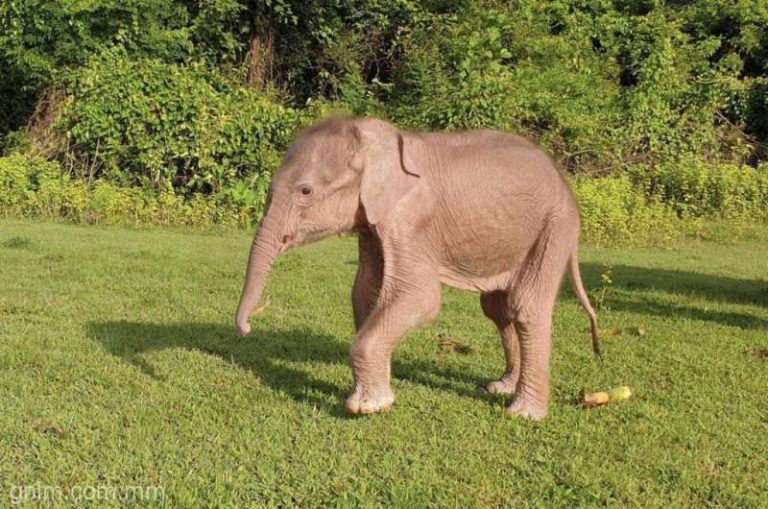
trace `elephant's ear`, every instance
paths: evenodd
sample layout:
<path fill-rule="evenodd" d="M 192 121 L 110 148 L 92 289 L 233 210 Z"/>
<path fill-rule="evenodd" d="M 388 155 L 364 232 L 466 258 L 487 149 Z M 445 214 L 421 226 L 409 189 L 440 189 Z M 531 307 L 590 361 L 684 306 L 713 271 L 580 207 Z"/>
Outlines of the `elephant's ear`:
<path fill-rule="evenodd" d="M 363 173 L 361 181 L 361 199 L 368 223 L 374 225 L 386 218 L 400 200 L 418 183 L 419 173 L 414 160 L 414 140 L 411 135 L 399 132 L 393 127 L 383 122 L 377 121 L 374 125 L 354 126 L 353 131 L 359 149 L 355 157 Z"/>

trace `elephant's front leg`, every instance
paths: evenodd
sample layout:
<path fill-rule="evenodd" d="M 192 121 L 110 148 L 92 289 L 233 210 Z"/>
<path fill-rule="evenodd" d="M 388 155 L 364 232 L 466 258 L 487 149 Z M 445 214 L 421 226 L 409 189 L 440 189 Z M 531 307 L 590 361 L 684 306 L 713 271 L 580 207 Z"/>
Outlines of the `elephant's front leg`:
<path fill-rule="evenodd" d="M 362 326 L 358 331 L 351 347 L 350 360 L 354 377 L 354 386 L 345 406 L 350 413 L 372 413 L 387 410 L 395 400 L 390 385 L 392 352 L 408 332 L 436 317 L 439 310 L 441 296 L 439 279 L 436 269 L 430 263 L 412 260 L 413 265 L 405 264 L 386 268 L 379 297 Z"/>
<path fill-rule="evenodd" d="M 358 240 L 359 248 L 359 255 L 358 268 L 352 291 L 352 306 L 356 332 L 361 329 L 377 303 L 382 284 L 384 267 L 384 263 L 381 245 L 377 237 L 371 232 L 360 233 Z"/>

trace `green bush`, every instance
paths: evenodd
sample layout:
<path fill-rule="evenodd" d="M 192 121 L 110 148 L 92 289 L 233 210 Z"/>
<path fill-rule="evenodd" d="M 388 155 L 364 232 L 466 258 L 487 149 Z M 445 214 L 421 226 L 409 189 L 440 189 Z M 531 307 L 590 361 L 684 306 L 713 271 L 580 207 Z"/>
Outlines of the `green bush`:
<path fill-rule="evenodd" d="M 511 20 L 502 13 L 473 10 L 472 14 L 460 20 L 440 17 L 433 18 L 430 23 L 415 32 L 404 56 L 406 63 L 397 78 L 396 89 L 404 93 L 396 95 L 391 108 L 399 122 L 408 125 L 445 129 L 454 129 L 484 127 L 509 127 L 513 124 L 514 108 L 509 98 L 513 91 L 513 76 L 511 68 L 505 64 L 512 56 L 507 47 L 512 34 Z"/>
<path fill-rule="evenodd" d="M 184 0 L 99 0 L 3 0 L 0 4 L 0 148 L 6 132 L 22 126 L 34 109 L 36 96 L 50 84 L 60 70 L 79 68 L 101 52 L 120 49 L 135 58 L 152 57 L 168 62 L 199 60 L 210 62 L 231 62 L 237 53 L 237 19 L 244 6 L 237 0 L 207 0 L 203 2 L 188 2 Z M 270 2 L 275 8 L 279 0 Z"/>
<path fill-rule="evenodd" d="M 84 209 L 86 190 L 83 182 L 70 180 L 60 169 L 57 163 L 38 158 L 31 158 L 18 154 L 0 158 L 0 183 L 2 190 L 0 197 L 0 209 L 5 216 L 19 216 L 30 215 L 50 218 L 69 217 L 80 218 Z"/>
<path fill-rule="evenodd" d="M 582 239 L 600 245 L 643 244 L 664 244 L 685 235 L 684 221 L 669 207 L 657 200 L 648 198 L 637 187 L 628 176 L 618 176 L 599 178 L 579 178 L 574 181 L 574 190 L 582 213 Z"/>
<path fill-rule="evenodd" d="M 607 245 L 665 243 L 685 235 L 704 236 L 703 221 L 714 221 L 729 225 L 731 238 L 737 238 L 748 223 L 768 219 L 768 164 L 755 168 L 747 165 L 703 163 L 694 159 L 683 159 L 673 163 L 660 164 L 652 172 L 642 165 L 634 167 L 625 175 L 596 178 L 581 177 L 574 180 L 574 190 L 580 205 L 583 219 L 583 237 L 590 242 Z M 728 236 L 718 232 L 717 237 L 723 240 Z"/>
<path fill-rule="evenodd" d="M 755 168 L 750 166 L 727 163 L 713 164 L 690 158 L 658 165 L 645 179 L 647 194 L 669 204 L 683 217 L 719 217 L 727 219 L 748 216 L 755 218 L 768 218 L 768 163 Z"/>
<path fill-rule="evenodd" d="M 35 217 L 51 219 L 63 219 L 81 223 L 112 225 L 134 225 L 151 224 L 177 226 L 206 227 L 217 225 L 236 227 L 252 226 L 257 214 L 257 208 L 252 204 L 244 206 L 233 201 L 228 195 L 206 196 L 199 194 L 184 196 L 170 191 L 158 191 L 137 187 L 121 187 L 105 180 L 97 180 L 93 186 L 88 186 L 82 179 L 72 178 L 62 172 L 58 163 L 16 154 L 0 158 L 0 217 Z"/>
<path fill-rule="evenodd" d="M 67 136 L 70 157 L 74 159 L 74 168 L 84 174 L 92 174 L 123 186 L 141 186 L 163 191 L 174 189 L 185 194 L 200 192 L 215 194 L 243 183 L 258 192 L 246 197 L 242 193 L 233 195 L 233 199 L 258 200 L 264 195 L 271 172 L 279 162 L 281 152 L 289 142 L 300 120 L 297 112 L 280 104 L 275 97 L 257 90 L 236 85 L 203 66 L 178 66 L 151 59 L 133 60 L 119 54 L 108 54 L 70 76 L 66 88 L 70 92 L 69 101 L 54 127 Z"/>
<path fill-rule="evenodd" d="M 726 106 L 729 94 L 742 87 L 726 77 L 734 71 L 726 63 L 714 67 L 710 62 L 718 48 L 715 39 L 700 40 L 685 33 L 673 12 L 659 6 L 637 15 L 615 11 L 604 4 L 590 8 L 565 1 L 515 3 L 507 7 L 481 5 L 465 10 L 461 15 L 435 16 L 415 27 L 403 50 L 403 61 L 394 74 L 393 93 L 387 97 L 386 110 L 402 124 L 439 129 L 489 127 L 526 134 L 540 140 L 573 173 L 619 173 L 630 163 L 649 163 L 669 159 L 684 151 L 710 155 L 728 152 L 741 157 L 731 146 L 739 140 L 723 140 L 724 134 L 714 121 L 716 112 Z"/>
<path fill-rule="evenodd" d="M 21 155 L 12 155 L 12 156 L 0 158 L 0 208 L 5 216 L 14 215 L 22 215 L 24 206 L 29 189 L 28 167 L 26 158 Z"/>

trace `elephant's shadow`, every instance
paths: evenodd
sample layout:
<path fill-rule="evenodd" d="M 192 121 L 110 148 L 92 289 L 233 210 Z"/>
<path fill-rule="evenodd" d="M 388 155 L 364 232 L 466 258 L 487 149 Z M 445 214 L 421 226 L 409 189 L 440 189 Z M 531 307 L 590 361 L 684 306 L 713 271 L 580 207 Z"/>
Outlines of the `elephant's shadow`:
<path fill-rule="evenodd" d="M 232 328 L 213 323 L 189 323 L 163 324 L 126 321 L 90 322 L 87 326 L 89 337 L 103 345 L 107 351 L 139 369 L 145 375 L 161 381 L 165 379 L 145 358 L 144 353 L 170 348 L 180 348 L 199 351 L 214 356 L 253 372 L 263 384 L 300 402 L 312 405 L 336 417 L 346 417 L 344 403 L 352 382 L 350 369 L 348 382 L 330 383 L 314 376 L 311 367 L 295 367 L 295 363 L 306 363 L 347 366 L 349 345 L 327 334 L 315 332 L 307 329 L 270 330 L 258 329 L 247 338 L 237 337 Z M 498 404 L 498 397 L 489 395 L 481 389 L 485 380 L 449 366 L 439 366 L 434 362 L 411 359 L 396 359 L 393 363 L 393 377 L 433 388 Z"/>

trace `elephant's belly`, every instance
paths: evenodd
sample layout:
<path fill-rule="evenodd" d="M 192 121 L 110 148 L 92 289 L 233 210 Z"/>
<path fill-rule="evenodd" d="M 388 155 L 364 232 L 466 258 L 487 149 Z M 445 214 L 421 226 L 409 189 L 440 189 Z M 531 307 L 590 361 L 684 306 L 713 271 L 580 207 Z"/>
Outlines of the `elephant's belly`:
<path fill-rule="evenodd" d="M 444 244 L 439 268 L 440 280 L 447 285 L 466 290 L 484 292 L 508 288 L 532 246 L 534 239 L 517 233 L 509 235 L 487 235 L 493 231 L 489 229 L 480 234 L 461 242 L 456 241 Z"/>
<path fill-rule="evenodd" d="M 514 213 L 501 198 L 495 198 L 483 206 L 471 207 L 464 203 L 452 207 L 452 221 L 435 221 L 430 240 L 438 253 L 440 278 L 442 283 L 462 289 L 484 292 L 507 288 L 535 243 L 541 230 L 543 213 L 533 208 L 532 218 L 522 213 Z"/>
<path fill-rule="evenodd" d="M 441 267 L 439 271 L 441 283 L 460 289 L 479 292 L 487 292 L 507 288 L 513 276 L 513 271 L 508 271 L 493 275 L 488 276 L 473 274 L 451 268 Z"/>

